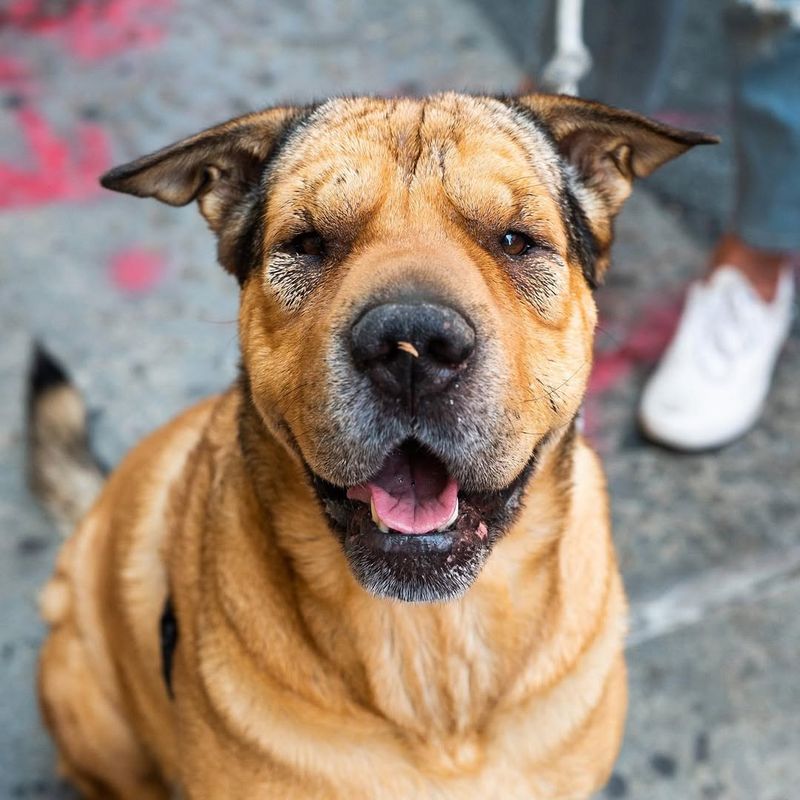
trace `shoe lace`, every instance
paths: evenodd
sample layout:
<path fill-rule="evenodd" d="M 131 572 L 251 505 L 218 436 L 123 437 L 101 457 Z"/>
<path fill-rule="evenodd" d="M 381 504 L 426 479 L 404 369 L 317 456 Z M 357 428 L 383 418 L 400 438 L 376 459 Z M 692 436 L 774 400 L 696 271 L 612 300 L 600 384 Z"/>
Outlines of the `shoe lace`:
<path fill-rule="evenodd" d="M 704 287 L 695 293 L 692 316 L 695 321 L 693 349 L 700 367 L 715 377 L 722 377 L 732 369 L 738 359 L 754 346 L 759 337 L 763 314 L 757 300 L 747 288 L 737 283 L 727 282 Z"/>

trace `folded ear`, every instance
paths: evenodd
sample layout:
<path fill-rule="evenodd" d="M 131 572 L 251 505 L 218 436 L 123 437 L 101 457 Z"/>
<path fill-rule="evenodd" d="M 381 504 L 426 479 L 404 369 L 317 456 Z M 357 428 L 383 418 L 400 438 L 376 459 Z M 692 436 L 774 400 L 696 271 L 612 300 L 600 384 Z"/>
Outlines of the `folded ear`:
<path fill-rule="evenodd" d="M 718 137 L 697 132 L 678 129 L 632 112 L 614 108 L 595 102 L 562 95 L 534 94 L 518 98 L 518 104 L 532 112 L 550 131 L 561 153 L 575 168 L 584 185 L 603 201 L 609 214 L 616 214 L 630 193 L 634 179 L 648 176 L 660 166 L 697 145 L 718 143 Z"/>
<path fill-rule="evenodd" d="M 614 218 L 631 192 L 633 180 L 650 174 L 660 166 L 696 145 L 717 143 L 719 138 L 702 133 L 677 129 L 632 112 L 616 109 L 599 103 L 562 95 L 533 94 L 514 99 L 512 105 L 530 114 L 537 123 L 549 132 L 562 156 L 573 170 L 567 170 L 564 203 L 570 221 L 569 232 L 573 250 L 577 254 L 588 281 L 593 286 L 600 282 L 608 265 Z"/>
<path fill-rule="evenodd" d="M 101 183 L 105 188 L 142 197 L 153 197 L 172 206 L 183 206 L 196 199 L 202 214 L 219 239 L 219 258 L 224 267 L 243 279 L 243 273 L 251 264 L 241 264 L 238 256 L 248 259 L 247 247 L 243 247 L 242 237 L 247 235 L 248 221 L 260 200 L 260 181 L 265 165 L 291 130 L 310 113 L 310 108 L 276 107 L 244 116 L 209 129 L 131 162 L 114 168 L 101 177 Z"/>

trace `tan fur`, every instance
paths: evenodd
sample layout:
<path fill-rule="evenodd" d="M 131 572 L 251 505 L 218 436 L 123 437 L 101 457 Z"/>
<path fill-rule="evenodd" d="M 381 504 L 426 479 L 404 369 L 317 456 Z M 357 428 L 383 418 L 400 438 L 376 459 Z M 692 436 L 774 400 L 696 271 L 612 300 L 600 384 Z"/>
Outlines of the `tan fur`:
<path fill-rule="evenodd" d="M 263 230 L 265 254 L 297 230 L 300 207 L 323 235 L 335 227 L 358 232 L 357 244 L 334 275 L 326 275 L 298 314 L 274 292 L 266 263 L 243 283 L 239 335 L 249 383 L 199 405 L 141 443 L 114 472 L 98 501 L 66 544 L 41 604 L 51 631 L 41 657 L 40 688 L 45 717 L 58 745 L 61 769 L 89 798 L 168 798 L 178 789 L 184 798 L 405 799 L 578 800 L 604 783 L 620 745 L 626 701 L 623 649 L 625 600 L 611 542 L 605 486 L 598 460 L 583 441 L 568 435 L 588 377 L 596 313 L 590 290 L 568 252 L 567 234 L 557 201 L 561 176 L 553 153 L 537 151 L 501 102 L 446 94 L 426 101 L 335 100 L 316 113 L 316 121 L 283 151 L 276 165 Z M 496 467 L 498 485 L 515 478 L 536 443 L 546 440 L 520 516 L 495 547 L 473 587 L 460 599 L 439 604 L 405 604 L 368 595 L 354 579 L 306 478 L 302 461 L 324 477 L 329 473 L 330 341 L 359 300 L 396 281 L 425 281 L 469 308 L 496 343 L 497 403 L 509 411 L 508 445 Z M 491 253 L 479 245 L 483 232 L 513 227 L 520 216 L 531 219 L 556 253 L 540 264 L 557 288 L 535 304 L 524 302 Z M 170 701 L 161 674 L 157 622 L 169 594 L 180 628 Z M 159 161 L 159 186 L 170 171 Z"/>

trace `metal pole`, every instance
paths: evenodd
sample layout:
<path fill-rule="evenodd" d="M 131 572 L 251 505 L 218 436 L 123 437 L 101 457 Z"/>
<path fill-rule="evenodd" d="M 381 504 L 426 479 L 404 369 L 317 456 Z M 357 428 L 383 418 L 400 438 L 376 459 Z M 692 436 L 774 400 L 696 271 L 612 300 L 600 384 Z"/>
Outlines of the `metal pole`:
<path fill-rule="evenodd" d="M 542 75 L 542 84 L 547 90 L 570 95 L 577 95 L 580 80 L 588 73 L 592 65 L 592 58 L 583 38 L 583 0 L 556 0 L 556 46 L 554 55 L 544 67 Z"/>

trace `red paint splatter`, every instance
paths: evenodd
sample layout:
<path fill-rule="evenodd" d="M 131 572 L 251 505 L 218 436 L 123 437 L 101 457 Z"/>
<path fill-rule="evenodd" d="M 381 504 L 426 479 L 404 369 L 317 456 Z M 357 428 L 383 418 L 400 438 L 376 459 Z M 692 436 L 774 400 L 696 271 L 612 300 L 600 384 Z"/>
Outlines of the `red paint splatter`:
<path fill-rule="evenodd" d="M 639 319 L 622 341 L 617 347 L 609 351 L 597 353 L 594 367 L 589 383 L 589 392 L 602 393 L 626 377 L 636 365 L 652 365 L 658 360 L 670 341 L 678 323 L 682 306 L 681 298 L 671 297 L 667 302 L 661 301 L 646 305 Z"/>
<path fill-rule="evenodd" d="M 596 353 L 593 370 L 590 378 L 584 412 L 585 433 L 602 451 L 603 445 L 598 433 L 598 409 L 596 401 L 599 396 L 627 378 L 636 367 L 654 365 L 667 347 L 677 326 L 683 304 L 680 296 L 672 296 L 666 302 L 662 300 L 646 305 L 640 317 L 616 348 Z"/>
<path fill-rule="evenodd" d="M 631 364 L 627 354 L 618 351 L 603 353 L 596 356 L 589 382 L 588 391 L 595 394 L 603 393 L 625 378 L 631 369 Z"/>
<path fill-rule="evenodd" d="M 0 56 L 0 85 L 4 88 L 25 88 L 29 82 L 30 78 L 27 68 L 22 63 L 13 57 L 5 56 Z"/>
<path fill-rule="evenodd" d="M 162 22 L 163 15 L 171 11 L 174 5 L 172 0 L 74 0 L 54 13 L 48 13 L 41 0 L 14 0 L 0 16 L 0 25 L 13 26 L 29 34 L 52 38 L 63 43 L 72 54 L 84 60 L 101 59 L 134 48 L 154 46 L 163 39 L 165 32 Z"/>
<path fill-rule="evenodd" d="M 74 146 L 57 136 L 42 116 L 32 108 L 23 108 L 15 112 L 20 131 L 28 147 L 30 155 L 28 167 L 0 161 L 0 208 L 15 208 L 40 204 L 58 200 L 82 200 L 93 196 L 99 192 L 98 176 L 110 166 L 111 160 L 109 141 L 105 132 L 96 124 L 82 123 L 78 129 Z"/>
<path fill-rule="evenodd" d="M 110 273 L 113 283 L 124 292 L 131 294 L 139 294 L 152 290 L 166 274 L 166 260 L 161 252 L 139 247 L 131 247 L 115 253 L 110 262 Z"/>

